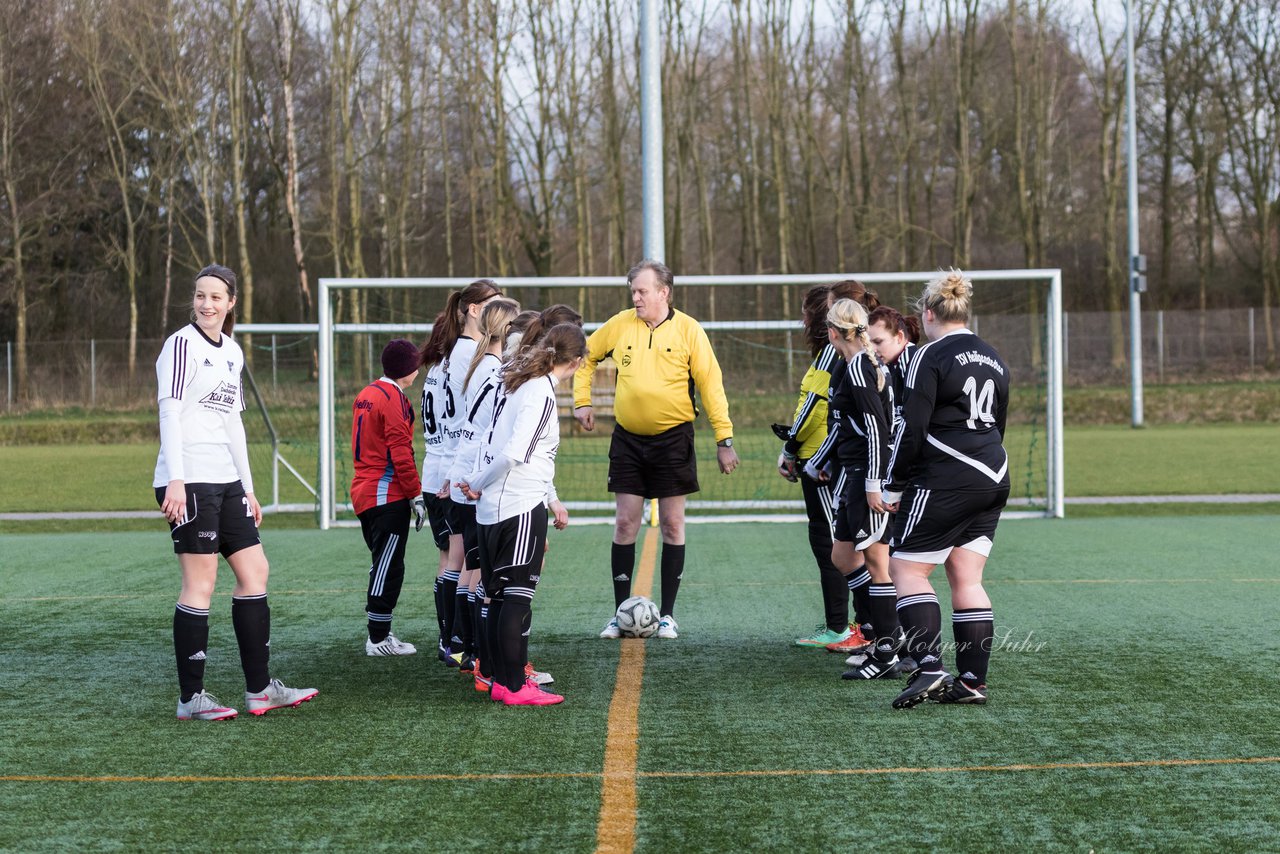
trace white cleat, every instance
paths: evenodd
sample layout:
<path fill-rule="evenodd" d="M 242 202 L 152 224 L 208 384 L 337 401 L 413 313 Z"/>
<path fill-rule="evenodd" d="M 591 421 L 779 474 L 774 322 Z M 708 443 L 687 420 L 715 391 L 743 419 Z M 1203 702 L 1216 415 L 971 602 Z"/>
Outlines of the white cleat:
<path fill-rule="evenodd" d="M 185 703 L 179 700 L 177 707 L 177 720 L 195 720 L 214 721 L 234 719 L 237 715 L 237 711 L 233 708 L 223 706 L 214 696 L 202 690 Z"/>
<path fill-rule="evenodd" d="M 672 639 L 678 638 L 678 625 L 672 616 L 668 615 L 661 618 L 657 632 L 657 638 Z"/>
<path fill-rule="evenodd" d="M 392 634 L 388 635 L 383 641 L 375 644 L 371 639 L 367 639 L 365 648 L 367 656 L 400 656 L 417 654 L 416 647 L 409 643 L 401 641 Z"/>
<path fill-rule="evenodd" d="M 271 710 L 288 707 L 295 707 L 314 698 L 318 693 L 317 689 L 312 688 L 296 689 L 287 687 L 279 679 L 272 679 L 262 691 L 254 693 L 245 692 L 246 708 L 251 714 L 260 716 Z"/>
<path fill-rule="evenodd" d="M 617 639 L 621 638 L 621 633 L 616 618 L 611 618 L 600 633 L 599 637 L 605 639 Z"/>

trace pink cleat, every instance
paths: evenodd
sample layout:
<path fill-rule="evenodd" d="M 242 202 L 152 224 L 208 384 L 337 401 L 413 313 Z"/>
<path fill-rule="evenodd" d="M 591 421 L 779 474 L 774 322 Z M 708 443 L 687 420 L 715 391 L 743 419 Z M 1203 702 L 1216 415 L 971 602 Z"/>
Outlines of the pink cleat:
<path fill-rule="evenodd" d="M 517 692 L 506 691 L 502 701 L 507 705 L 524 705 L 541 706 L 558 704 L 564 701 L 564 697 L 550 692 L 538 687 L 533 681 L 529 680 Z"/>

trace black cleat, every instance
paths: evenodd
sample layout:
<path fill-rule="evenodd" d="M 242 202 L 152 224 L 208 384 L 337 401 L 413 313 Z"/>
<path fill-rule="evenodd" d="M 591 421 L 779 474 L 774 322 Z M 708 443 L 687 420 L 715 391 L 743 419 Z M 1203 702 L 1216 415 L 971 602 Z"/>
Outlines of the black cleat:
<path fill-rule="evenodd" d="M 955 679 L 947 688 L 930 698 L 941 704 L 965 704 L 982 705 L 987 702 L 986 685 L 982 684 L 971 686 L 960 679 Z"/>
<path fill-rule="evenodd" d="M 898 666 L 902 674 L 909 674 L 916 670 L 919 666 L 915 659 L 907 655 L 902 655 L 899 660 Z"/>
<path fill-rule="evenodd" d="M 898 657 L 892 650 L 877 649 L 874 654 L 865 656 L 861 663 L 842 673 L 842 679 L 851 680 L 894 679 L 901 678 L 902 674 Z"/>
<path fill-rule="evenodd" d="M 451 649 L 440 642 L 438 645 L 438 660 L 449 667 L 458 667 L 458 661 L 452 657 Z"/>
<path fill-rule="evenodd" d="M 928 672 L 916 669 L 911 675 L 908 687 L 892 701 L 892 707 L 896 709 L 909 709 L 928 699 L 935 698 L 945 692 L 954 681 L 953 677 L 948 673 L 941 671 L 934 671 Z"/>

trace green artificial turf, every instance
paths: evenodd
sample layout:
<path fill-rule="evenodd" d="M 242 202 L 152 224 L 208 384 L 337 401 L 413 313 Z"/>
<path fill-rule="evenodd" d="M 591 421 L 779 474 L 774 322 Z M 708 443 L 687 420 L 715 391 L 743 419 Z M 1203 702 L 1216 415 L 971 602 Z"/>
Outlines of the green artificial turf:
<path fill-rule="evenodd" d="M 892 711 L 888 703 L 902 683 L 844 683 L 841 657 L 790 645 L 821 618 L 817 580 L 802 524 L 691 525 L 677 641 L 648 640 L 640 700 L 636 851 L 836 850 L 843 847 L 1098 850 L 1260 850 L 1273 848 L 1280 813 L 1273 787 L 1280 761 L 1249 765 L 1238 760 L 1280 757 L 1280 736 L 1272 718 L 1280 688 L 1259 675 L 1280 651 L 1275 612 L 1280 516 L 1007 520 L 1000 529 L 987 577 L 1001 643 L 992 660 L 990 705 Z M 363 655 L 363 589 L 369 559 L 357 530 L 280 531 L 269 524 L 263 535 L 272 566 L 273 674 L 322 692 L 304 707 L 217 724 L 177 722 L 170 629 L 178 569 L 163 532 L 0 535 L 0 776 L 340 776 L 344 781 L 0 782 L 0 850 L 137 850 L 180 847 L 369 850 L 594 850 L 604 752 L 619 645 L 595 637 L 610 608 L 607 526 L 555 531 L 535 606 L 531 655 L 569 699 L 550 709 L 495 708 L 431 656 L 374 660 Z M 396 633 L 428 650 L 435 634 L 430 585 L 435 553 L 426 533 L 410 536 L 410 572 L 397 614 Z M 242 688 L 229 613 L 229 572 L 214 599 L 207 684 L 224 701 L 238 706 Z M 1238 763 L 1081 768 L 1090 763 L 1152 763 L 1180 760 Z M 1065 767 L 947 772 L 926 769 L 1041 765 Z M 511 779 L 524 772 L 565 776 Z"/>

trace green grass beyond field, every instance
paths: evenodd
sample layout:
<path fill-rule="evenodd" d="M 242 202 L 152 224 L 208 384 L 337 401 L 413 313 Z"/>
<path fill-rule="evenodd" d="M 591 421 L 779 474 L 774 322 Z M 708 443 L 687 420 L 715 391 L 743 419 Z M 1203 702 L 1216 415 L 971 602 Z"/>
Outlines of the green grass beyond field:
<path fill-rule="evenodd" d="M 593 851 L 602 837 L 632 842 L 636 851 L 1041 850 L 1264 850 L 1277 845 L 1280 687 L 1267 673 L 1280 648 L 1276 613 L 1280 516 L 1008 521 L 1002 525 L 987 576 L 1002 644 L 992 660 L 990 705 L 890 710 L 897 682 L 842 683 L 842 658 L 789 643 L 820 618 L 816 575 L 801 525 L 691 525 L 678 641 L 643 641 L 643 662 L 620 687 L 615 681 L 623 645 L 594 637 L 609 612 L 608 527 L 584 526 L 551 536 L 552 547 L 535 604 L 532 658 L 554 674 L 567 703 L 546 709 L 495 707 L 431 656 L 372 660 L 363 654 L 363 591 L 368 558 L 358 531 L 263 531 L 272 569 L 274 674 L 322 693 L 304 707 L 217 724 L 177 722 L 170 627 L 178 570 L 163 532 L 6 535 L 0 539 L 0 722 L 0 849 L 10 851 L 171 849 Z M 430 587 L 434 552 L 426 533 L 410 536 L 410 575 L 397 614 L 396 633 L 429 648 L 434 634 Z M 241 705 L 243 687 L 230 623 L 228 574 L 215 597 L 207 683 L 222 700 Z M 605 751 L 615 696 L 636 703 L 635 762 Z M 599 827 L 604 790 L 634 785 L 634 816 Z"/>
<path fill-rule="evenodd" d="M 1067 427 L 1065 434 L 1066 495 L 1079 496 L 1280 493 L 1280 443 L 1275 423 L 1254 424 L 1164 425 L 1138 430 L 1113 425 Z M 156 506 L 150 485 L 156 454 L 155 445 L 134 443 L 97 445 L 0 445 L 0 512 L 42 512 L 88 510 L 153 510 Z M 799 488 L 772 473 L 779 443 L 766 431 L 744 431 L 737 445 L 745 467 L 727 479 L 714 472 L 715 457 L 699 446 L 704 498 L 734 498 L 799 499 Z M 557 476 L 558 493 L 566 500 L 610 500 L 605 488 L 607 438 L 570 436 L 565 429 Z M 1014 498 L 1024 493 L 1027 458 L 1042 459 L 1042 445 L 1029 451 L 1024 430 L 1015 427 L 1008 442 Z M 286 449 L 286 454 L 307 478 L 315 478 L 315 449 Z M 255 454 L 255 476 L 263 504 L 269 502 L 270 468 L 265 456 Z M 287 474 L 283 474 L 282 502 L 311 502 L 311 496 Z M 340 471 L 339 482 L 346 484 L 349 471 Z"/>

